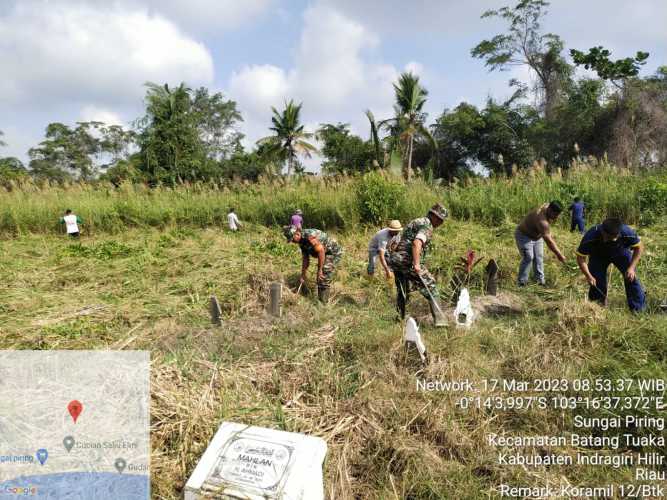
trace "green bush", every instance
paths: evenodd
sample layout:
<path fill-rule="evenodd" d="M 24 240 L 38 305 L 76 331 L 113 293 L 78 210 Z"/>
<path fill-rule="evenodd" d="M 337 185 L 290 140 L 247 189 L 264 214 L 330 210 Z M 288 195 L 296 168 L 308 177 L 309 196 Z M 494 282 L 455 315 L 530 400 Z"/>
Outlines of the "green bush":
<path fill-rule="evenodd" d="M 663 215 L 667 214 L 667 183 L 651 179 L 638 193 L 641 218 L 641 223 L 644 225 L 652 224 L 656 219 Z"/>
<path fill-rule="evenodd" d="M 401 208 L 405 204 L 406 198 L 406 188 L 404 184 L 396 180 L 386 178 L 377 173 L 373 172 L 364 176 L 359 182 L 357 186 L 357 198 L 359 205 L 359 212 L 361 216 L 361 222 L 374 224 L 378 224 L 391 218 L 395 217 L 397 212 L 402 212 Z"/>

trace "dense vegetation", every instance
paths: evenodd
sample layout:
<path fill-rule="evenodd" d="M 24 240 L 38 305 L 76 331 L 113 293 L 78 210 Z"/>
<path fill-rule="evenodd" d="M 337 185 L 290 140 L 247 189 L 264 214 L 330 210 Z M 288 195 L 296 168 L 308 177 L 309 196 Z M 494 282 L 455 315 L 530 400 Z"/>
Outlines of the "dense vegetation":
<path fill-rule="evenodd" d="M 409 185 L 391 175 L 373 172 L 360 176 L 310 177 L 226 186 L 210 182 L 202 182 L 152 188 L 127 182 L 117 187 L 107 183 L 77 183 L 69 185 L 42 185 L 31 182 L 13 184 L 13 189 L 0 197 L 0 234 L 55 233 L 62 231 L 57 219 L 69 207 L 82 217 L 86 233 L 119 232 L 131 227 L 149 227 L 188 226 L 192 227 L 225 226 L 228 209 L 234 207 L 242 220 L 268 226 L 286 224 L 293 209 L 300 208 L 307 214 L 307 224 L 326 229 L 357 230 L 360 224 L 380 224 L 392 218 L 405 220 L 414 214 L 423 213 L 435 201 L 444 202 L 455 219 L 475 221 L 492 227 L 516 221 L 531 208 L 549 200 L 559 200 L 567 206 L 576 195 L 586 202 L 589 220 L 600 220 L 608 215 L 618 215 L 631 224 L 649 225 L 667 213 L 667 173 L 660 169 L 649 172 L 634 172 L 602 164 L 579 163 L 567 171 L 548 173 L 538 167 L 521 172 L 510 178 L 471 178 L 445 187 L 422 181 L 412 181 Z"/>
<path fill-rule="evenodd" d="M 116 185 L 126 182 L 173 186 L 184 182 L 274 178 L 286 167 L 288 175 L 304 173 L 300 158 L 314 153 L 319 140 L 323 173 L 356 173 L 379 169 L 401 171 L 407 180 L 415 174 L 425 179 L 443 178 L 448 182 L 485 172 L 511 176 L 515 171 L 527 169 L 537 163 L 548 169 L 569 167 L 573 160 L 595 156 L 625 167 L 648 168 L 667 164 L 667 66 L 656 65 L 655 74 L 639 77 L 640 69 L 650 58 L 648 53 L 640 51 L 634 56 L 615 60 L 604 46 L 594 47 L 585 52 L 571 47 L 569 60 L 564 54 L 566 43 L 556 34 L 543 32 L 541 25 L 549 2 L 542 0 L 521 0 L 514 6 L 486 12 L 482 17 L 499 17 L 506 25 L 506 31 L 481 42 L 471 50 L 472 57 L 482 60 L 490 70 L 503 70 L 513 66 L 527 66 L 535 79 L 535 85 L 511 79 L 512 96 L 503 102 L 490 97 L 483 108 L 464 102 L 430 119 L 423 110 L 429 95 L 417 75 L 404 72 L 394 84 L 395 95 L 394 116 L 376 117 L 370 109 L 365 111 L 371 131 L 366 139 L 351 133 L 348 123 L 322 123 L 317 131 L 307 132 L 300 120 L 301 105 L 289 100 L 283 109 L 273 109 L 271 136 L 259 140 L 253 150 L 244 149 L 238 127 L 243 118 L 235 102 L 204 88 L 192 89 L 183 83 L 175 87 L 146 83 L 145 115 L 136 119 L 131 130 L 98 122 L 47 125 L 44 141 L 30 149 L 27 167 L 17 158 L 0 158 L 0 183 L 9 186 L 13 180 L 31 176 L 39 181 L 66 182 L 101 178 Z M 593 71 L 598 77 L 578 76 L 575 70 L 579 66 Z"/>

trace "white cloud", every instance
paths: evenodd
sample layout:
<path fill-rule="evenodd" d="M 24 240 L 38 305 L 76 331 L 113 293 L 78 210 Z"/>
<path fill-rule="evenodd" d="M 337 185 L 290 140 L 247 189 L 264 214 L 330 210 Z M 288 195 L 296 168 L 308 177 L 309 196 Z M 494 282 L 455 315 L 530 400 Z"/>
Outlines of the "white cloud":
<path fill-rule="evenodd" d="M 260 115 L 272 106 L 276 106 L 290 93 L 290 86 L 287 75 L 283 69 L 272 65 L 250 65 L 242 68 L 237 72 L 233 72 L 230 81 L 230 93 L 242 104 L 241 109 Z"/>
<path fill-rule="evenodd" d="M 332 7 L 316 4 L 306 10 L 303 17 L 304 25 L 291 67 L 285 69 L 271 65 L 257 65 L 245 66 L 232 74 L 229 85 L 230 94 L 239 104 L 244 113 L 244 129 L 249 145 L 258 138 L 267 135 L 270 124 L 271 106 L 281 108 L 285 100 L 293 99 L 297 102 L 303 102 L 302 121 L 312 125 L 306 128 L 313 131 L 321 122 L 350 122 L 353 132 L 366 136 L 369 128 L 363 110 L 370 108 L 379 117 L 386 117 L 392 112 L 393 92 L 392 84 L 400 73 L 394 66 L 371 60 L 380 41 L 378 37 L 361 24 L 342 15 Z"/>
<path fill-rule="evenodd" d="M 28 149 L 37 145 L 42 140 L 39 135 L 35 135 L 27 132 L 24 128 L 11 125 L 1 127 L 4 134 L 1 138 L 7 145 L 0 148 L 0 157 L 18 157 L 22 162 L 27 162 L 27 154 Z"/>
<path fill-rule="evenodd" d="M 55 4 L 71 6 L 92 6 L 97 9 L 106 8 L 112 6 L 125 11 L 142 11 L 152 15 L 157 15 L 168 18 L 175 24 L 191 32 L 200 34 L 204 32 L 213 34 L 237 28 L 269 10 L 275 0 L 129 0 L 48 0 L 51 6 Z M 17 0 L 23 3 L 33 2 L 42 0 Z"/>
<path fill-rule="evenodd" d="M 424 65 L 416 61 L 410 61 L 405 65 L 404 70 L 412 73 L 419 76 L 423 75 L 424 71 Z"/>
<path fill-rule="evenodd" d="M 0 53 L 3 57 L 3 76 L 0 80 L 0 106 L 36 106 L 42 108 L 69 103 L 104 105 L 118 107 L 138 100 L 145 93 L 142 84 L 147 81 L 168 82 L 186 81 L 192 84 L 210 84 L 213 79 L 213 61 L 205 46 L 187 37 L 171 22 L 162 17 L 149 15 L 146 11 L 127 11 L 114 6 L 97 8 L 93 5 L 46 1 L 19 2 L 5 15 L 0 17 Z"/>
<path fill-rule="evenodd" d="M 271 0 L 155 0 L 140 0 L 136 3 L 148 5 L 152 9 L 163 14 L 178 23 L 192 30 L 218 31 L 236 28 L 266 11 L 273 1 Z"/>
<path fill-rule="evenodd" d="M 80 121 L 88 122 L 91 121 L 97 121 L 102 122 L 108 125 L 125 125 L 125 121 L 115 112 L 107 109 L 99 108 L 93 105 L 88 105 L 83 107 L 80 113 Z"/>

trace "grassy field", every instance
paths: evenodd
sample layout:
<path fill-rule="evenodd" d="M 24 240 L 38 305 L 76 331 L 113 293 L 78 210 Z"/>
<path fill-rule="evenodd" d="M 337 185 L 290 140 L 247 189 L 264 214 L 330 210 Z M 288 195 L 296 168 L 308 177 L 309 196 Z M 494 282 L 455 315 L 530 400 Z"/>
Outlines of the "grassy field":
<path fill-rule="evenodd" d="M 152 353 L 152 486 L 154 499 L 179 499 L 186 480 L 222 419 L 312 434 L 326 438 L 329 448 L 325 468 L 326 491 L 330 499 L 460 499 L 497 498 L 496 485 L 506 482 L 522 485 L 596 484 L 633 479 L 630 469 L 603 467 L 510 467 L 498 465 L 498 450 L 488 444 L 487 434 L 557 434 L 571 429 L 572 411 L 538 410 L 513 411 L 459 409 L 456 394 L 417 392 L 416 379 L 566 378 L 583 377 L 667 378 L 667 317 L 656 308 L 667 287 L 667 225 L 661 223 L 640 231 L 648 249 L 637 271 L 648 293 L 649 313 L 633 316 L 626 311 L 620 274 L 613 272 L 608 310 L 586 303 L 583 279 L 572 269 L 578 237 L 558 227 L 555 235 L 570 260 L 568 269 L 547 258 L 547 287 L 514 288 L 518 256 L 513 241 L 513 224 L 506 220 L 492 227 L 469 221 L 449 221 L 438 230 L 428 263 L 445 289 L 454 265 L 469 247 L 486 259 L 496 257 L 501 269 L 501 289 L 522 311 L 511 315 L 481 316 L 470 330 L 432 328 L 424 299 L 415 295 L 408 309 L 418 319 L 432 359 L 426 368 L 401 345 L 402 326 L 395 319 L 392 288 L 382 279 L 368 280 L 365 275 L 366 247 L 372 228 L 336 233 L 345 250 L 330 306 L 320 306 L 313 296 L 285 291 L 284 316 L 274 320 L 265 312 L 269 283 L 279 279 L 292 286 L 298 278 L 300 261 L 297 246 L 285 244 L 276 228 L 252 225 L 236 235 L 196 222 L 180 227 L 132 227 L 104 232 L 93 204 L 83 218 L 96 221 L 78 245 L 56 233 L 46 213 L 64 200 L 24 196 L 27 204 L 10 208 L 18 236 L 0 241 L 4 257 L 0 261 L 0 349 L 150 349 Z M 223 327 L 211 327 L 207 309 L 211 294 L 218 296 L 223 310 Z M 479 297 L 482 284 L 480 264 L 471 278 L 471 295 Z M 1 201 L 7 230 L 8 203 Z M 187 205 L 177 199 L 173 204 L 179 211 Z M 89 315 L 71 315 L 89 306 Z M 239 204 L 241 215 L 252 207 Z M 195 205 L 203 210 L 211 198 Z"/>

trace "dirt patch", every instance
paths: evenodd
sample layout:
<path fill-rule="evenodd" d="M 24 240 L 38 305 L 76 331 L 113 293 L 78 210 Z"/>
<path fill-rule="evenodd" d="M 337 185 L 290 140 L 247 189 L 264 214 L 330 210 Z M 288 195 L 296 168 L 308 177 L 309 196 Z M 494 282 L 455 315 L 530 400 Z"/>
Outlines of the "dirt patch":
<path fill-rule="evenodd" d="M 497 295 L 484 295 L 473 297 L 471 301 L 473 309 L 478 315 L 493 316 L 515 315 L 522 314 L 524 310 L 524 304 L 522 299 L 516 295 L 508 292 L 503 292 Z"/>

